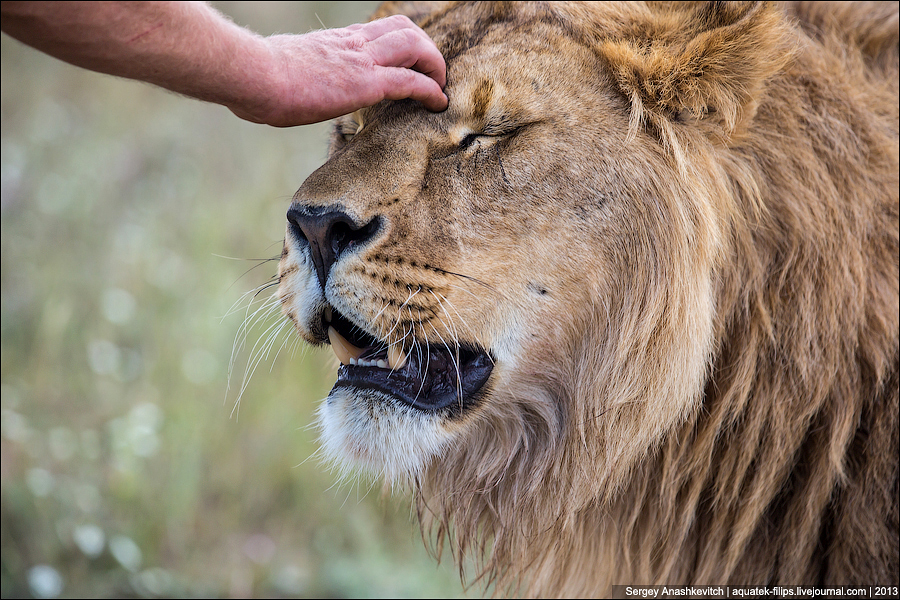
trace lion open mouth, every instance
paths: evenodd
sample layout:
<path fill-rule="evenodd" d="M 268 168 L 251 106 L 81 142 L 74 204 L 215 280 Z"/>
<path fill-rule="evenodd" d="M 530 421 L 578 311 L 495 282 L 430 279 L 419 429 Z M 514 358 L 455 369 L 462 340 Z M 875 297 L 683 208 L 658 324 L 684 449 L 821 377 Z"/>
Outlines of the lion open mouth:
<path fill-rule="evenodd" d="M 455 404 L 461 408 L 470 404 L 487 381 L 493 368 L 493 361 L 487 352 L 477 348 L 448 345 L 418 344 L 415 349 L 406 351 L 397 344 L 388 345 L 362 330 L 330 306 L 323 315 L 324 327 L 327 331 L 330 343 L 341 364 L 335 386 L 377 391 L 394 397 L 409 405 L 422 410 L 439 410 Z"/>

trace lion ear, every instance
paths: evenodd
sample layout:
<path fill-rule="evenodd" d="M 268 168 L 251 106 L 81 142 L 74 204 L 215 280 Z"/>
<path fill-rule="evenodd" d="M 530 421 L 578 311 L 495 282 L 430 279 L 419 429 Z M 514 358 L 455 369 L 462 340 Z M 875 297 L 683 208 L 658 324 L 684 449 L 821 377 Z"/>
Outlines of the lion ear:
<path fill-rule="evenodd" d="M 778 9 L 770 3 L 752 2 L 707 2 L 703 3 L 656 3 L 620 36 L 599 42 L 599 54 L 606 63 L 618 86 L 632 104 L 632 126 L 647 125 L 665 126 L 666 122 L 690 119 L 707 125 L 712 124 L 728 139 L 741 131 L 752 118 L 766 81 L 785 66 L 792 54 L 786 41 L 789 27 Z"/>

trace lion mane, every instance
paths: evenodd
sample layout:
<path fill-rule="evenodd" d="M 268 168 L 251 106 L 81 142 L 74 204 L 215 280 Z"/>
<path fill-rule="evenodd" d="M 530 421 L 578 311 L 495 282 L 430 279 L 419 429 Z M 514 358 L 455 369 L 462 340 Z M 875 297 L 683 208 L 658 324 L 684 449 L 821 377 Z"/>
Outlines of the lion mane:
<path fill-rule="evenodd" d="M 278 291 L 285 313 L 307 341 L 349 347 L 335 387 L 319 413 L 328 456 L 410 484 L 422 526 L 463 565 L 474 558 L 477 579 L 501 593 L 562 597 L 608 596 L 615 584 L 898 585 L 898 529 L 898 12 L 897 3 L 593 3 L 412 3 L 383 4 L 375 17 L 405 13 L 429 32 L 447 60 L 450 110 L 433 115 L 409 101 L 385 102 L 338 121 L 330 160 L 304 183 L 292 202 Z M 412 372 L 395 394 L 390 381 Z"/>

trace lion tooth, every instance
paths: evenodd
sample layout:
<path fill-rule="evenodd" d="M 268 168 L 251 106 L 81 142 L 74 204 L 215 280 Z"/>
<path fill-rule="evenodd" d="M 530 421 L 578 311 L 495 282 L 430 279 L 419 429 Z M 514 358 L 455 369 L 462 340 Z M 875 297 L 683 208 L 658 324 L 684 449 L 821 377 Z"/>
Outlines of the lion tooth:
<path fill-rule="evenodd" d="M 348 341 L 338 332 L 332 327 L 328 327 L 328 335 L 332 348 L 342 364 L 346 365 L 350 363 L 351 359 L 358 359 L 364 350 L 357 347 Z"/>
<path fill-rule="evenodd" d="M 324 315 L 325 317 L 326 322 L 331 323 L 333 315 L 333 311 L 331 306 L 330 305 L 325 307 Z"/>
<path fill-rule="evenodd" d="M 404 366 L 407 360 L 407 356 L 399 345 L 391 345 L 388 350 L 388 359 L 387 363 L 391 370 L 399 370 Z"/>

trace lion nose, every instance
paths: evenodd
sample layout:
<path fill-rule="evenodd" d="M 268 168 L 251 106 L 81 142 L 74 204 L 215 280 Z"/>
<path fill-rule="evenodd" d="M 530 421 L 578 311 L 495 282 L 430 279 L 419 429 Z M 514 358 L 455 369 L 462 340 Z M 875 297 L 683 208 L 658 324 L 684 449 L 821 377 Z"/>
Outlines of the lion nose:
<path fill-rule="evenodd" d="M 374 236 L 380 227 L 380 218 L 376 217 L 365 223 L 360 223 L 341 210 L 334 210 L 327 207 L 303 207 L 292 205 L 288 212 L 287 217 L 292 234 L 301 246 L 307 244 L 321 286 L 323 290 L 332 266 L 339 260 L 342 254 L 362 246 Z"/>

